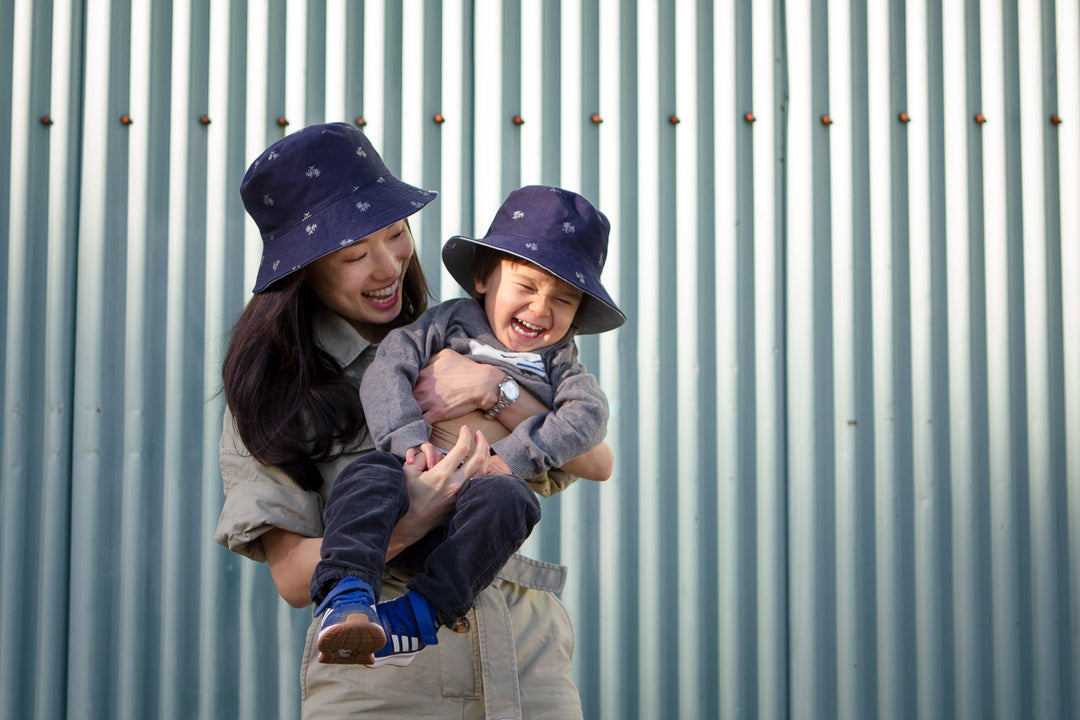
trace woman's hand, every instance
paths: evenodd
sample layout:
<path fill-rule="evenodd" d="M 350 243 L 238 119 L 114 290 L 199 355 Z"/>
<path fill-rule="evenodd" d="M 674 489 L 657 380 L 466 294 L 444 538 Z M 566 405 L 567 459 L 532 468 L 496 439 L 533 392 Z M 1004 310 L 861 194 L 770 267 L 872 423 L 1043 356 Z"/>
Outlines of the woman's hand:
<path fill-rule="evenodd" d="M 473 410 L 486 410 L 498 401 L 498 384 L 505 374 L 494 366 L 475 362 L 450 349 L 444 349 L 435 355 L 426 367 L 421 370 L 413 394 L 424 413 L 422 418 L 431 425 L 445 419 L 458 417 Z"/>
<path fill-rule="evenodd" d="M 444 349 L 438 353 L 420 373 L 413 394 L 424 413 L 422 419 L 433 425 L 444 420 L 456 418 L 475 410 L 485 412 L 499 400 L 499 384 L 507 373 L 493 365 L 475 362 L 450 349 Z M 497 417 L 497 421 L 510 431 L 527 418 L 550 410 L 526 389 L 522 388 L 518 399 L 512 403 Z"/>
<path fill-rule="evenodd" d="M 449 517 L 459 490 L 472 477 L 485 474 L 489 460 L 489 445 L 482 432 L 472 433 L 466 425 L 461 427 L 456 444 L 445 455 L 429 443 L 407 451 L 403 474 L 410 500 L 410 508 L 394 528 L 387 553 L 387 559 L 393 558 L 405 548 L 419 540 Z"/>

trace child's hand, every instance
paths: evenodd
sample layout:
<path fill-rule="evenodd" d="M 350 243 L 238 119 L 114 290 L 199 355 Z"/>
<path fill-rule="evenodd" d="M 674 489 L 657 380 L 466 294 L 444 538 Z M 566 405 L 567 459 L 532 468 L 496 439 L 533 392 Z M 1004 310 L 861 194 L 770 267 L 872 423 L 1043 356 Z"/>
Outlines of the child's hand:
<path fill-rule="evenodd" d="M 442 451 L 429 442 L 414 448 L 410 448 L 406 450 L 405 459 L 407 465 L 412 465 L 419 463 L 418 471 L 423 471 L 432 468 L 441 460 L 444 455 Z"/>

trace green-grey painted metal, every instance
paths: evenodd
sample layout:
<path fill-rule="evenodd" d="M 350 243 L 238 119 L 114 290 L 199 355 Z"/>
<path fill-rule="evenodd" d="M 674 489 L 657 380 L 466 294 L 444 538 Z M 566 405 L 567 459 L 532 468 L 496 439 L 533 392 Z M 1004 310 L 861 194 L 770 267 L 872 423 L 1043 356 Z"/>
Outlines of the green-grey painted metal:
<path fill-rule="evenodd" d="M 438 297 L 459 294 L 439 265 L 439 246 L 451 233 L 482 233 L 506 190 L 523 183 L 563 184 L 589 195 L 614 221 L 606 282 L 631 320 L 617 332 L 580 341 L 583 356 L 610 396 L 617 475 L 607 483 L 580 483 L 548 502 L 528 551 L 571 567 L 564 599 L 577 627 L 575 670 L 587 718 L 1074 717 L 1080 709 L 1080 449 L 1080 303 L 1080 69 L 1080 7 L 1063 0 L 930 2 L 635 0 L 304 0 L 216 3 L 209 0 L 0 0 L 0 144 L 0 406 L 0 718 L 298 717 L 300 656 L 309 614 L 278 599 L 266 568 L 229 553 L 211 540 L 222 498 L 216 446 L 221 424 L 220 365 L 230 326 L 247 300 L 260 243 L 235 191 L 250 159 L 269 142 L 313 121 L 361 119 L 392 168 L 443 195 L 413 222 L 422 258 Z"/>

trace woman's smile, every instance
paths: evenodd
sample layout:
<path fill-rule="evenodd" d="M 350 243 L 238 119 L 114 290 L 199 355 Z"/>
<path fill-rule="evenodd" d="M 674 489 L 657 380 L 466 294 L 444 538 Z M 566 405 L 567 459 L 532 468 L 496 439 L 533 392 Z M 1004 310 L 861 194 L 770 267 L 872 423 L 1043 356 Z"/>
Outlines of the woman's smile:
<path fill-rule="evenodd" d="M 371 304 L 380 309 L 385 309 L 395 306 L 398 300 L 400 286 L 400 282 L 396 280 L 387 286 L 377 290 L 361 293 Z"/>

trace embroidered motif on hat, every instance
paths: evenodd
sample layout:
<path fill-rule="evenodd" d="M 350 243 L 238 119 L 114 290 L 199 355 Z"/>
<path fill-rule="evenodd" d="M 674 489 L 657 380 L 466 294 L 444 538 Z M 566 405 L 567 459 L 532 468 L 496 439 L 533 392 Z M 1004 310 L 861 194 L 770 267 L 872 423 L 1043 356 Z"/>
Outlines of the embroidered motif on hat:
<path fill-rule="evenodd" d="M 548 186 L 527 186 L 509 193 L 482 239 L 458 236 L 443 246 L 442 259 L 446 268 L 461 287 L 470 295 L 477 297 L 472 272 L 478 247 L 490 247 L 539 263 L 548 273 L 582 290 L 589 300 L 583 303 L 574 320 L 578 334 L 591 334 L 614 329 L 625 323 L 625 318 L 602 285 L 599 276 L 608 253 L 609 220 L 585 198 L 570 191 Z M 524 215 L 526 222 L 515 222 Z"/>
<path fill-rule="evenodd" d="M 398 180 L 385 165 L 376 150 L 360 130 L 344 122 L 313 125 L 285 136 L 266 149 L 248 169 L 240 188 L 246 210 L 259 227 L 264 245 L 273 243 L 273 257 L 268 257 L 257 275 L 253 292 L 261 292 L 293 270 L 301 268 L 316 259 L 399 219 L 410 216 L 438 195 Z M 280 262 L 272 272 L 271 265 L 276 257 Z"/>
<path fill-rule="evenodd" d="M 272 265 L 272 270 L 275 271 L 277 270 L 280 264 L 280 260 L 275 260 Z"/>
<path fill-rule="evenodd" d="M 339 243 L 340 246 L 343 247 L 353 242 L 354 241 L 350 238 L 343 238 Z"/>

